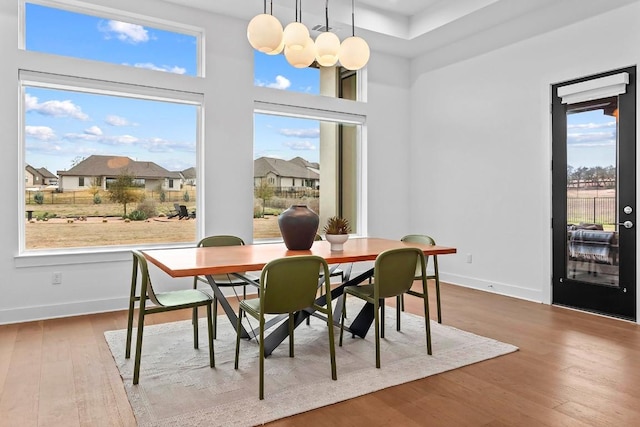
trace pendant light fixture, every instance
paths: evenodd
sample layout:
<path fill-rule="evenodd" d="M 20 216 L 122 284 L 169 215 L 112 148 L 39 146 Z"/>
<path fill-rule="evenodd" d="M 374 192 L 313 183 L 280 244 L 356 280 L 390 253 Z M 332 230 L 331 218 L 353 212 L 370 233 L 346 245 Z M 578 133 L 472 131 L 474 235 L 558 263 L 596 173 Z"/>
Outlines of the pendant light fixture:
<path fill-rule="evenodd" d="M 328 0 L 326 0 L 325 7 L 325 31 L 318 35 L 315 42 L 315 58 L 319 65 L 327 67 L 334 66 L 338 61 L 338 54 L 341 46 L 339 38 L 333 33 L 329 31 L 328 4 Z"/>
<path fill-rule="evenodd" d="M 264 0 L 264 13 L 256 16 L 249 22 L 247 29 L 247 37 L 252 47 L 261 52 L 270 54 L 276 50 L 281 45 L 283 38 L 283 28 L 279 20 L 272 15 L 272 0 L 271 3 L 271 14 L 267 14 L 266 0 Z"/>
<path fill-rule="evenodd" d="M 296 0 L 296 14 L 295 21 L 287 25 L 284 30 L 284 43 L 285 47 L 295 51 L 298 50 L 302 50 L 310 37 L 309 32 L 306 26 L 302 24 L 302 0 Z M 300 11 L 298 14 L 298 4 L 300 4 Z"/>
<path fill-rule="evenodd" d="M 298 0 L 296 0 L 296 22 L 290 23 L 285 30 L 284 35 L 284 55 L 288 63 L 296 68 L 305 68 L 311 65 L 315 58 L 315 45 L 309 34 L 307 27 L 302 24 L 302 0 L 300 0 L 300 8 L 298 12 Z M 287 34 L 286 30 L 290 28 L 292 29 Z M 305 31 L 300 31 L 301 27 Z M 289 34 L 289 39 L 286 35 Z"/>
<path fill-rule="evenodd" d="M 370 50 L 368 45 L 365 40 L 359 37 L 355 36 L 354 0 L 352 0 L 352 36 L 345 39 L 340 46 L 339 56 L 341 65 L 348 70 L 357 70 L 363 68 L 368 62 L 370 55 Z"/>

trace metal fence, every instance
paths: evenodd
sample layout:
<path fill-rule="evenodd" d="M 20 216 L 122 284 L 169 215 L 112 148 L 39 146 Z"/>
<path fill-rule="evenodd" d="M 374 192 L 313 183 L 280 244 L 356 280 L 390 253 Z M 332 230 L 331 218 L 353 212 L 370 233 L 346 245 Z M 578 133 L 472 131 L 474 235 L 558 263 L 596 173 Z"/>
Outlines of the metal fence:
<path fill-rule="evenodd" d="M 616 197 L 595 197 L 591 198 L 567 198 L 567 222 L 573 224 L 577 224 L 581 222 L 586 223 L 609 224 L 613 224 L 617 223 L 616 216 Z"/>

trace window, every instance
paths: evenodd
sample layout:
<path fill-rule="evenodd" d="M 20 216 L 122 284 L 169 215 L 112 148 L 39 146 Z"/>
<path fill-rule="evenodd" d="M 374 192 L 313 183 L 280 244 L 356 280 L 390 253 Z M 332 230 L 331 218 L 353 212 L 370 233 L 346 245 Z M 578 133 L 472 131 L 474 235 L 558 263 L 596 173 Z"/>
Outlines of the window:
<path fill-rule="evenodd" d="M 171 73 L 190 75 L 200 75 L 198 68 L 198 49 L 199 41 L 197 36 L 186 32 L 170 31 L 114 18 L 108 18 L 54 8 L 32 3 L 25 3 L 25 23 L 26 29 L 25 50 L 111 63 Z"/>
<path fill-rule="evenodd" d="M 20 162 L 25 165 L 27 180 L 22 186 L 25 210 L 33 214 L 21 225 L 20 252 L 42 250 L 49 252 L 71 248 L 86 248 L 89 252 L 105 247 L 154 244 L 193 243 L 197 237 L 197 221 L 175 221 L 167 217 L 177 201 L 193 211 L 200 202 L 195 186 L 198 147 L 201 143 L 202 103 L 206 82 L 183 75 L 198 76 L 202 38 L 198 30 L 179 25 L 172 28 L 165 22 L 155 26 L 151 21 L 108 14 L 105 7 L 98 13 L 82 7 L 77 2 L 69 3 L 69 11 L 27 2 L 25 6 L 24 55 L 31 70 L 18 70 L 23 120 L 20 142 L 22 146 Z M 74 74 L 75 68 L 69 65 L 69 56 L 82 65 L 82 76 Z M 42 181 L 35 187 L 33 171 L 38 171 Z M 109 76 L 105 80 L 104 63 L 110 63 Z M 144 69 L 132 74 L 131 66 Z M 187 169 L 191 180 L 183 180 Z"/>
<path fill-rule="evenodd" d="M 257 113 L 254 120 L 254 219 L 254 239 L 275 239 L 281 237 L 277 221 L 272 219 L 293 204 L 305 204 L 321 216 L 321 223 L 335 214 L 348 218 L 355 233 L 358 229 L 359 223 L 358 205 L 360 192 L 358 187 L 360 142 L 360 125 L 350 123 Z"/>

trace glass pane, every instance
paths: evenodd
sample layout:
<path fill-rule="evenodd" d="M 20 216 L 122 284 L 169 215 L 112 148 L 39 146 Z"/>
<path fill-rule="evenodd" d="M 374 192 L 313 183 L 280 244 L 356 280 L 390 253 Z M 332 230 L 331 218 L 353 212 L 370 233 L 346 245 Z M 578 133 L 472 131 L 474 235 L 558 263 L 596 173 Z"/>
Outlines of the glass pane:
<path fill-rule="evenodd" d="M 590 283 L 614 286 L 619 284 L 617 205 L 617 98 L 610 98 L 570 106 L 567 115 L 567 274 L 567 278 Z"/>
<path fill-rule="evenodd" d="M 185 205 L 190 213 L 194 213 L 196 204 L 195 177 L 198 106 L 177 103 L 27 86 L 25 90 L 25 198 L 26 206 L 25 249 L 46 249 L 124 245 L 149 243 L 192 242 L 196 240 L 195 214 L 179 220 L 176 205 Z"/>
<path fill-rule="evenodd" d="M 256 86 L 268 87 L 277 89 L 353 100 L 357 100 L 357 73 L 340 67 L 318 67 L 315 63 L 306 68 L 296 68 L 290 65 L 282 54 L 274 55 L 268 55 L 254 50 L 254 82 Z"/>
<path fill-rule="evenodd" d="M 193 76 L 198 75 L 197 64 L 197 36 L 167 31 L 135 24 L 67 11 L 35 4 L 26 3 L 26 50 L 99 61 Z"/>
<path fill-rule="evenodd" d="M 265 114 L 254 114 L 254 239 L 281 239 L 277 216 L 293 204 L 305 204 L 320 215 L 319 235 L 328 217 L 337 215 L 347 218 L 350 222 L 353 234 L 358 230 L 357 216 L 358 183 L 357 150 L 358 126 L 339 123 Z"/>

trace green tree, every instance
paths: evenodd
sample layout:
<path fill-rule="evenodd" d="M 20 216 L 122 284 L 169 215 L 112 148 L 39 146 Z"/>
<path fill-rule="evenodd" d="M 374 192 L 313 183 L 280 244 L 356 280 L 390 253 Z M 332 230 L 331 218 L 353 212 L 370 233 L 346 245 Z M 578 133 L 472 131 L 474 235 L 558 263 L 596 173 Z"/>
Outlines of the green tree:
<path fill-rule="evenodd" d="M 255 197 L 262 200 L 262 215 L 264 218 L 265 208 L 266 202 L 274 196 L 275 192 L 274 187 L 265 180 L 261 180 L 259 184 L 254 188 L 254 193 Z"/>
<path fill-rule="evenodd" d="M 134 183 L 134 176 L 127 171 L 123 171 L 116 179 L 115 181 L 109 184 L 108 192 L 110 201 L 122 204 L 124 208 L 124 216 L 127 217 L 127 204 L 141 201 L 142 195 L 138 189 L 134 188 L 133 181 Z"/>

